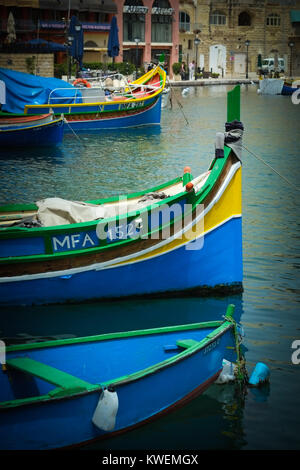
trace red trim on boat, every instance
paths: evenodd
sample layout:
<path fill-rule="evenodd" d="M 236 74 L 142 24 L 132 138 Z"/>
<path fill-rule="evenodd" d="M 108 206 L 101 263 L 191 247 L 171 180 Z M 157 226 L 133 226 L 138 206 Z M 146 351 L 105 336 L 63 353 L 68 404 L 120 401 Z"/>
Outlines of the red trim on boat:
<path fill-rule="evenodd" d="M 17 124 L 22 123 L 33 122 L 41 119 L 45 119 L 51 115 L 51 113 L 47 113 L 49 114 L 37 115 L 23 116 L 10 118 L 6 117 L 4 118 L 0 117 L 0 125 L 3 124 L 12 124 L 16 123 Z"/>
<path fill-rule="evenodd" d="M 210 378 L 180 400 L 161 411 L 150 417 L 138 423 L 117 431 L 105 434 L 96 438 L 77 444 L 65 447 L 63 449 L 69 449 L 82 446 L 96 442 L 100 440 L 108 439 L 130 431 L 153 421 L 160 417 L 173 411 L 180 408 L 195 398 L 203 393 L 211 384 L 215 382 L 221 373 L 222 369 L 221 369 Z"/>

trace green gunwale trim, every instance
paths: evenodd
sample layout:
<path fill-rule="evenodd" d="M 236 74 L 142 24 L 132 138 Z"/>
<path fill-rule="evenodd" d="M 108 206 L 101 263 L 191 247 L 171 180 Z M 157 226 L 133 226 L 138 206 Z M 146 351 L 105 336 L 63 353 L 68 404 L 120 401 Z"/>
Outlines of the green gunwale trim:
<path fill-rule="evenodd" d="M 185 350 L 174 356 L 161 362 L 142 370 L 126 376 L 126 375 L 115 380 L 111 380 L 106 382 L 102 382 L 101 385 L 102 387 L 113 386 L 119 386 L 128 382 L 140 379 L 147 375 L 154 373 L 158 370 L 169 366 L 189 356 L 202 349 L 215 340 L 219 336 L 229 329 L 233 328 L 233 322 L 229 321 L 225 321 L 218 327 L 212 332 L 208 335 L 202 340 L 191 346 L 185 349 Z"/>
<path fill-rule="evenodd" d="M 99 245 L 87 249 L 75 250 L 53 253 L 50 236 L 54 234 L 50 233 L 44 234 L 45 254 L 20 256 L 0 258 L 0 265 L 8 263 L 15 264 L 20 262 L 45 261 L 52 259 L 57 259 L 69 257 L 75 255 L 77 256 L 96 253 L 129 244 L 138 243 L 144 238 L 149 238 L 154 234 L 164 230 L 172 226 L 179 221 L 182 220 L 182 216 L 175 218 L 170 222 L 160 226 L 143 236 L 145 237 L 130 238 L 118 241 L 107 243 L 107 240 L 99 240 Z M 151 209 L 158 210 L 161 204 L 174 200 L 179 201 L 186 198 L 192 198 L 192 203 L 189 210 L 185 212 L 185 216 L 192 213 L 199 202 L 194 197 L 192 193 L 183 193 L 180 198 L 175 196 L 171 198 L 165 199 L 159 204 L 153 204 L 142 210 L 133 213 L 129 213 L 124 217 L 127 223 L 140 216 L 142 212 L 149 212 Z M 118 217 L 114 218 L 105 219 L 104 225 L 105 225 L 112 221 L 118 221 L 122 223 L 122 218 Z M 67 234 L 76 233 L 81 232 L 77 229 L 77 225 L 73 224 L 74 228 L 67 230 Z M 9 238 L 18 238 L 18 234 L 13 233 Z M 60 235 L 64 233 L 63 231 L 56 231 L 55 233 Z M 25 235 L 28 237 L 32 236 L 30 233 Z"/>
<path fill-rule="evenodd" d="M 119 337 L 123 337 L 134 336 L 145 334 L 153 334 L 161 332 L 174 331 L 180 330 L 180 331 L 200 328 L 215 327 L 216 329 L 200 341 L 172 357 L 137 372 L 104 382 L 100 384 L 90 384 L 90 390 L 82 392 L 64 390 L 57 388 L 44 395 L 36 397 L 32 397 L 24 399 L 13 400 L 0 403 L 0 411 L 19 406 L 26 405 L 30 405 L 41 402 L 47 402 L 51 400 L 79 396 L 85 393 L 91 393 L 102 390 L 102 388 L 111 385 L 116 387 L 137 380 L 154 373 L 161 369 L 168 367 L 180 361 L 202 349 L 212 342 L 219 336 L 226 332 L 226 330 L 233 328 L 233 322 L 225 320 L 224 322 L 220 321 L 210 322 L 188 325 L 184 325 L 172 327 L 166 327 L 149 330 L 138 331 L 101 335 L 98 340 L 112 339 Z M 92 337 L 87 338 L 78 338 L 46 342 L 42 344 L 44 345 L 48 343 L 48 347 L 60 345 L 59 343 L 72 343 L 77 341 L 85 342 L 89 341 Z M 26 349 L 37 349 L 42 347 L 41 343 L 35 344 L 18 345 L 6 348 L 8 350 L 19 350 L 20 346 L 25 346 Z"/>
<path fill-rule="evenodd" d="M 198 329 L 213 328 L 219 327 L 221 325 L 225 322 L 221 320 L 217 320 L 215 321 L 201 322 L 197 323 L 162 327 L 148 329 L 127 331 L 123 332 L 107 333 L 99 335 L 94 335 L 83 337 L 79 337 L 56 340 L 52 340 L 43 342 L 20 344 L 18 344 L 5 347 L 7 353 L 40 349 L 41 349 L 78 344 L 103 341 L 126 338 L 139 336 L 143 336 L 181 331 L 186 331 Z"/>

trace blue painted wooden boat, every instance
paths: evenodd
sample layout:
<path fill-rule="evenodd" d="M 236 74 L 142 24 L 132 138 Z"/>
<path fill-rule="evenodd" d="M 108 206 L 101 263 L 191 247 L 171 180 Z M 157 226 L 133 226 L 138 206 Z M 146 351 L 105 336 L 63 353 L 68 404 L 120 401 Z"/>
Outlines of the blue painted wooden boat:
<path fill-rule="evenodd" d="M 63 138 L 64 125 L 64 121 L 63 117 L 55 118 L 49 113 L 42 116 L 32 116 L 30 121 L 26 116 L 0 118 L 0 147 L 17 147 L 42 146 L 57 145 L 61 143 Z"/>
<path fill-rule="evenodd" d="M 190 168 L 185 168 L 183 175 L 158 186 L 125 196 L 78 203 L 51 198 L 30 205 L 8 205 L 0 207 L 0 305 L 24 305 L 86 301 L 96 299 L 162 295 L 231 293 L 242 291 L 242 227 L 240 144 L 243 126 L 239 121 L 240 86 L 229 92 L 229 102 L 226 133 L 218 133 L 215 156 L 208 170 L 199 176 L 193 177 Z"/>
<path fill-rule="evenodd" d="M 83 92 L 79 103 L 77 98 L 73 102 L 66 98 L 62 97 L 61 99 L 55 98 L 53 103 L 49 95 L 49 102 L 45 104 L 37 104 L 25 105 L 25 114 L 45 113 L 53 111 L 56 114 L 64 114 L 65 120 L 65 132 L 80 131 L 98 131 L 104 129 L 112 129 L 136 127 L 148 125 L 156 125 L 160 124 L 161 116 L 161 105 L 162 93 L 165 88 L 166 74 L 163 69 L 158 66 L 135 81 L 129 84 L 123 93 L 115 92 L 105 99 L 99 100 L 91 98 L 90 93 L 86 98 Z M 93 88 L 88 90 L 93 92 Z"/>
<path fill-rule="evenodd" d="M 296 87 L 294 87 L 287 85 L 284 84 L 282 88 L 281 94 L 283 95 L 290 96 L 299 89 Z"/>
<path fill-rule="evenodd" d="M 98 439 L 110 437 L 132 429 L 176 408 L 200 394 L 217 379 L 222 369 L 222 362 L 235 345 L 236 331 L 233 315 L 234 306 L 229 305 L 224 320 L 94 336 L 10 346 L 6 350 L 6 361 L 0 372 L 0 449 L 5 450 L 41 450 L 74 446 Z"/>

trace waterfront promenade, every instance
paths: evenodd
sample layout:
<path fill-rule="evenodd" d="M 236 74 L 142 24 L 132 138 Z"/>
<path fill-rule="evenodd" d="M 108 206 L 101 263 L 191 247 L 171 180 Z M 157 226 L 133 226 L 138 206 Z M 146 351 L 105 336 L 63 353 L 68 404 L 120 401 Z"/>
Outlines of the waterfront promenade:
<path fill-rule="evenodd" d="M 182 87 L 191 86 L 197 86 L 218 85 L 222 85 L 251 84 L 255 83 L 256 84 L 260 83 L 258 78 L 247 78 L 249 79 L 243 78 L 216 78 L 218 79 L 211 78 L 208 79 L 188 80 L 169 80 L 169 82 L 173 87 L 176 86 Z"/>

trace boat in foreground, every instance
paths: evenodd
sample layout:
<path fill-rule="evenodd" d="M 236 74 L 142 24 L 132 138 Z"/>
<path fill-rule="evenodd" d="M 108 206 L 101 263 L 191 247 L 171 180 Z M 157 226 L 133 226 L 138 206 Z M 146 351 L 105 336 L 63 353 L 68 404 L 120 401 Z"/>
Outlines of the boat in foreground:
<path fill-rule="evenodd" d="M 0 372 L 0 446 L 2 450 L 43 450 L 75 446 L 130 430 L 180 406 L 200 394 L 217 379 L 222 369 L 222 364 L 236 343 L 236 327 L 233 318 L 234 306 L 229 305 L 224 320 L 94 336 L 8 346 L 6 350 L 6 360 Z"/>
<path fill-rule="evenodd" d="M 193 178 L 190 167 L 186 167 L 182 176 L 150 189 L 124 196 L 85 202 L 77 202 L 54 198 L 47 198 L 30 205 L 8 205 L 0 207 L 0 305 L 23 305 L 77 302 L 95 299 L 161 295 L 234 293 L 242 291 L 242 227 L 240 146 L 243 125 L 239 120 L 239 108 L 240 90 L 238 85 L 229 95 L 229 121 L 226 125 L 226 133 L 217 133 L 216 153 L 207 172 Z"/>
<path fill-rule="evenodd" d="M 62 142 L 64 129 L 64 121 L 63 117 L 56 118 L 50 113 L 39 116 L 10 116 L 10 117 L 1 115 L 0 120 L 0 147 L 15 147 L 44 146 L 57 145 Z"/>
<path fill-rule="evenodd" d="M 60 90 L 55 88 L 50 94 L 48 99 L 48 103 L 42 104 L 26 104 L 24 110 L 26 114 L 48 113 L 52 111 L 56 114 L 64 114 L 65 120 L 65 131 L 95 131 L 103 129 L 113 129 L 134 127 L 160 124 L 161 116 L 161 102 L 163 90 L 165 89 L 166 73 L 161 67 L 158 66 L 133 82 L 128 84 L 123 92 L 116 91 L 111 93 L 109 96 L 105 95 L 103 89 L 91 88 L 75 88 L 70 91 L 70 95 L 59 98 Z"/>

